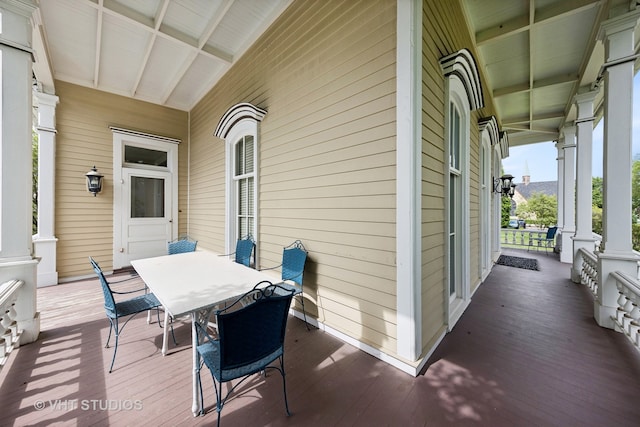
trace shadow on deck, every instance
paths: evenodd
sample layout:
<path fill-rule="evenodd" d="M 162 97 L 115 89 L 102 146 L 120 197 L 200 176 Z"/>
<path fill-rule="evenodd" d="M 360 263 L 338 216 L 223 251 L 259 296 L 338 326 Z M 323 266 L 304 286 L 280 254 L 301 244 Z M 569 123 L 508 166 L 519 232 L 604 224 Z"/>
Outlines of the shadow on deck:
<path fill-rule="evenodd" d="M 471 305 L 431 357 L 420 376 L 414 378 L 318 330 L 307 332 L 302 321 L 291 317 L 288 327 L 285 360 L 291 418 L 285 415 L 279 375 L 251 379 L 222 411 L 222 426 L 274 426 L 460 426 L 636 426 L 640 419 L 640 356 L 621 334 L 598 327 L 592 317 L 592 299 L 587 289 L 569 281 L 569 267 L 559 263 L 556 256 L 508 249 L 505 254 L 539 259 L 540 272 L 497 265 L 473 297 Z M 42 331 L 38 342 L 20 348 L 0 375 L 0 425 L 210 425 L 215 423 L 214 395 L 208 370 L 203 374 L 207 415 L 193 419 L 191 412 L 191 373 L 190 324 L 180 322 L 175 325 L 179 347 L 171 346 L 169 356 L 160 356 L 161 334 L 157 324 L 147 325 L 144 316 L 133 320 L 123 333 L 113 374 L 107 374 L 112 349 L 103 349 L 108 330 L 98 282 L 86 281 L 39 289 L 38 302 L 42 317 Z"/>

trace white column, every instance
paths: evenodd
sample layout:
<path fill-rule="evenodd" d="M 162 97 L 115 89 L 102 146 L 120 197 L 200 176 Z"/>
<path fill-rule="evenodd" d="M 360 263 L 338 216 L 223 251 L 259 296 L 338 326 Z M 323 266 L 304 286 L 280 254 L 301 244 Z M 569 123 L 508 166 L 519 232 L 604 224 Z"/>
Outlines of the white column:
<path fill-rule="evenodd" d="M 595 246 L 592 229 L 592 168 L 593 126 L 594 118 L 593 114 L 594 100 L 599 91 L 589 91 L 576 95 L 574 100 L 577 106 L 577 118 L 575 122 L 577 129 L 576 192 L 576 231 L 573 241 L 573 266 L 571 274 L 572 281 L 580 283 L 581 258 L 575 256 L 582 247 L 593 253 Z"/>
<path fill-rule="evenodd" d="M 35 3 L 27 0 L 0 0 L 0 71 L 1 75 L 0 148 L 0 284 L 15 279 L 24 281 L 24 285 L 19 289 L 15 308 L 17 315 L 18 329 L 23 330 L 21 343 L 27 343 L 35 340 L 39 332 L 39 315 L 36 309 L 36 274 L 37 262 L 32 255 L 32 99 L 32 58 L 31 45 L 32 29 L 30 18 L 35 8 Z"/>
<path fill-rule="evenodd" d="M 56 144 L 55 111 L 59 97 L 39 92 L 34 92 L 38 105 L 38 122 L 37 129 L 39 145 L 38 152 L 38 232 L 33 238 L 34 253 L 40 260 L 37 271 L 37 286 L 40 287 L 58 284 L 57 261 L 57 239 L 54 234 L 55 213 L 55 152 Z"/>
<path fill-rule="evenodd" d="M 560 261 L 564 263 L 573 263 L 573 249 L 572 238 L 575 233 L 575 160 L 576 144 L 575 140 L 576 126 L 566 126 L 563 128 L 564 142 L 563 146 L 564 156 L 563 191 L 563 227 L 560 236 L 562 240 L 561 245 Z"/>
<path fill-rule="evenodd" d="M 594 303 L 594 317 L 601 326 L 613 328 L 611 316 L 615 315 L 618 295 L 615 282 L 610 276 L 613 271 L 625 272 L 633 277 L 637 277 L 637 261 L 632 250 L 631 233 L 632 221 L 631 186 L 633 100 L 633 83 L 635 58 L 634 39 L 634 31 L 640 16 L 640 11 L 635 11 L 603 22 L 599 36 L 604 42 L 605 50 L 604 81 L 604 107 L 603 204 L 603 238 L 601 250 L 598 259 L 598 277 L 599 285 L 597 297 Z"/>
<path fill-rule="evenodd" d="M 564 138 L 561 134 L 561 136 L 555 145 L 557 150 L 557 175 L 558 179 L 557 184 L 557 222 L 558 230 L 562 230 L 564 223 L 564 149 L 563 151 L 564 143 Z M 562 246 L 562 238 L 556 238 L 556 251 L 560 254 Z"/>
<path fill-rule="evenodd" d="M 397 351 L 400 356 L 409 360 L 416 360 L 423 350 L 422 337 L 421 277 L 422 273 L 420 258 L 421 250 L 421 180 L 420 176 L 421 164 L 420 156 L 421 150 L 420 70 L 421 58 L 420 54 L 422 3 L 416 0 L 397 2 L 397 61 L 396 65 L 397 77 L 396 83 L 397 145 L 397 171 L 396 248 L 398 256 L 397 275 Z"/>

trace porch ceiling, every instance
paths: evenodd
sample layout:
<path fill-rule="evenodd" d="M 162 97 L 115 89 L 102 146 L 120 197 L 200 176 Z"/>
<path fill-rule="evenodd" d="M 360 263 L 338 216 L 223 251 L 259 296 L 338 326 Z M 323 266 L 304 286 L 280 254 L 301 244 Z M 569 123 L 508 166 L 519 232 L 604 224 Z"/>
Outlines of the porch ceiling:
<path fill-rule="evenodd" d="M 188 111 L 201 99 L 284 10 L 293 0 L 66 0 L 40 1 L 40 9 L 35 18 L 34 45 L 36 61 L 33 71 L 45 92 L 54 93 L 54 79 Z M 588 87 L 597 77 L 604 59 L 604 48 L 597 38 L 601 22 L 611 16 L 629 9 L 630 0 L 460 0 L 475 44 L 479 66 L 486 80 L 485 92 L 492 95 L 502 129 L 508 131 L 510 146 L 555 140 L 561 127 L 575 118 L 574 96 L 581 87 Z"/>
<path fill-rule="evenodd" d="M 559 129 L 576 118 L 576 111 L 572 98 L 582 88 L 589 88 L 596 79 L 604 60 L 604 46 L 597 38 L 601 23 L 610 17 L 628 11 L 629 5 L 636 2 L 612 0 L 531 0 L 527 1 L 483 0 L 462 0 L 468 25 L 474 36 L 479 65 L 486 79 L 487 90 L 492 93 L 502 129 L 508 132 L 510 146 L 556 140 L 559 135 Z M 602 90 L 595 105 L 602 104 Z"/>
<path fill-rule="evenodd" d="M 39 0 L 40 10 L 36 20 L 38 26 L 34 32 L 34 48 L 36 52 L 34 71 L 47 92 L 53 92 L 54 79 L 60 80 L 166 106 L 188 111 L 201 99 L 284 10 L 292 0 L 54 0 Z"/>

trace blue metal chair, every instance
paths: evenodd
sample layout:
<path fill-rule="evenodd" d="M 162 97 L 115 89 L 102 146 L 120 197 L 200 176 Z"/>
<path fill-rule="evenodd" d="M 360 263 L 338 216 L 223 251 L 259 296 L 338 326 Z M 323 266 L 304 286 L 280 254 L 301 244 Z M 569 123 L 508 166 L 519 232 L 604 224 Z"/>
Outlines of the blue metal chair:
<path fill-rule="evenodd" d="M 282 263 L 274 267 L 263 269 L 268 270 L 281 267 L 281 286 L 294 292 L 294 295 L 299 295 L 302 307 L 305 324 L 309 331 L 304 304 L 303 287 L 303 279 L 304 269 L 308 253 L 300 240 L 297 240 L 283 249 Z"/>
<path fill-rule="evenodd" d="M 91 257 L 89 257 L 90 262 L 100 281 L 104 296 L 106 315 L 110 322 L 110 327 L 109 334 L 105 348 L 109 347 L 112 330 L 115 332 L 115 344 L 111 364 L 108 373 L 112 372 L 117 352 L 119 337 L 126 324 L 137 314 L 142 312 L 146 312 L 152 309 L 156 309 L 157 313 L 158 323 L 161 327 L 159 312 L 160 303 L 153 293 L 148 293 L 146 287 L 139 289 L 123 292 L 114 291 L 111 287 L 112 284 L 120 283 L 134 279 L 138 279 L 137 277 L 129 278 L 123 280 L 108 282 L 97 262 Z M 145 291 L 145 293 L 123 301 L 116 302 L 114 294 L 121 295 L 135 293 Z M 119 319 L 128 317 L 122 325 L 119 325 Z"/>
<path fill-rule="evenodd" d="M 197 241 L 191 238 L 187 235 L 183 235 L 177 239 L 168 243 L 167 252 L 168 250 L 168 255 L 172 255 L 182 253 L 195 252 L 197 245 Z M 169 324 L 174 320 L 172 316 L 171 319 L 169 313 L 165 309 L 165 314 L 164 318 L 165 326 Z M 162 349 L 163 355 L 166 354 L 167 348 L 167 344 L 163 337 L 163 345 Z M 175 345 L 178 344 L 175 338 L 173 327 L 171 330 L 172 334 L 172 338 Z"/>
<path fill-rule="evenodd" d="M 197 241 L 192 239 L 188 236 L 182 236 L 175 240 L 168 243 L 168 254 L 170 255 L 180 253 L 191 252 L 196 251 Z"/>
<path fill-rule="evenodd" d="M 540 247 L 548 248 L 552 247 L 555 240 L 555 236 L 557 232 L 558 227 L 554 226 L 549 228 L 548 229 L 544 237 L 530 238 L 530 245 L 536 247 L 536 251 Z M 536 241 L 537 245 L 533 243 Z"/>
<path fill-rule="evenodd" d="M 255 241 L 250 234 L 240 239 L 238 239 L 236 243 L 236 247 L 235 251 L 229 254 L 225 254 L 220 256 L 230 256 L 234 255 L 234 261 L 237 263 L 242 264 L 250 268 L 252 265 L 253 254 L 256 246 Z"/>
<path fill-rule="evenodd" d="M 198 342 L 197 351 L 202 360 L 197 369 L 201 403 L 203 408 L 203 397 L 200 373 L 203 363 L 211 371 L 216 397 L 217 423 L 219 427 L 222 408 L 233 391 L 251 375 L 271 369 L 277 369 L 282 377 L 286 414 L 290 415 L 287 399 L 283 356 L 287 320 L 293 291 L 265 281 L 257 284 L 252 290 L 238 298 L 229 306 L 215 312 L 216 321 L 218 329 L 218 338 L 214 339 L 207 332 L 205 326 L 196 323 Z M 223 398 L 222 394 L 222 384 L 239 378 L 243 378 L 234 384 Z M 278 359 L 278 364 L 271 366 Z"/>

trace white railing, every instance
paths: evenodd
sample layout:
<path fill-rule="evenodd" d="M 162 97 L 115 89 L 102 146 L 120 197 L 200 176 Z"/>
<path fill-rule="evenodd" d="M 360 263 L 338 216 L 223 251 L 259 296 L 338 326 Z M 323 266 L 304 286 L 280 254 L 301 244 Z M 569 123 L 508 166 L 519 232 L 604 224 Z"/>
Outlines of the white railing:
<path fill-rule="evenodd" d="M 548 249 L 542 243 L 546 237 L 547 231 L 545 230 L 517 229 L 501 229 L 501 245 L 509 247 L 520 247 L 530 249 L 536 248 L 537 249 Z M 548 246 L 552 249 L 554 245 Z"/>
<path fill-rule="evenodd" d="M 6 363 L 13 350 L 19 347 L 20 339 L 22 332 L 18 327 L 16 320 L 17 314 L 15 307 L 18 296 L 18 291 L 24 283 L 22 280 L 11 280 L 0 285 L 0 371 Z"/>
<path fill-rule="evenodd" d="M 580 271 L 580 275 L 581 283 L 589 288 L 594 297 L 597 298 L 598 286 L 598 281 L 597 258 L 595 254 L 583 248 L 582 248 L 577 251 L 577 256 L 581 258 L 580 263 L 581 266 Z"/>
<path fill-rule="evenodd" d="M 625 334 L 635 347 L 640 350 L 640 309 L 638 306 L 640 303 L 640 284 L 638 280 L 620 272 L 615 272 L 610 275 L 615 279 L 617 288 L 619 293 L 618 304 L 614 321 L 616 326 L 621 332 Z"/>
<path fill-rule="evenodd" d="M 611 316 L 615 329 L 623 333 L 638 350 L 640 350 L 640 285 L 639 272 L 629 275 L 619 271 L 614 271 L 609 276 L 615 280 L 618 293 L 617 306 L 615 315 Z M 580 258 L 576 260 L 580 266 L 580 275 L 581 283 L 588 287 L 597 302 L 598 298 L 598 289 L 600 285 L 598 281 L 598 250 L 594 253 L 581 247 L 575 256 Z M 598 244 L 601 239 L 597 240 Z M 636 251 L 636 255 L 640 255 Z"/>

